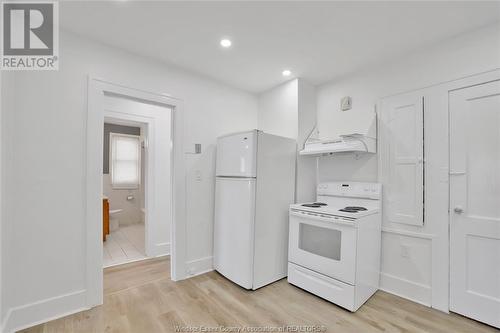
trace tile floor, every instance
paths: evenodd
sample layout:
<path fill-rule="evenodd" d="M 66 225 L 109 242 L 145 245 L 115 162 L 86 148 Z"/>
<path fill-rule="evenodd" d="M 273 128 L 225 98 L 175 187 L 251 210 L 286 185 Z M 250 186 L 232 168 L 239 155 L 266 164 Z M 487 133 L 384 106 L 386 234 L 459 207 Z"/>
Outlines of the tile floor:
<path fill-rule="evenodd" d="M 108 267 L 121 264 L 139 260 L 146 259 L 145 250 L 145 238 L 144 223 L 139 223 L 121 227 L 117 230 L 110 233 L 103 245 L 103 263 L 104 267 Z"/>

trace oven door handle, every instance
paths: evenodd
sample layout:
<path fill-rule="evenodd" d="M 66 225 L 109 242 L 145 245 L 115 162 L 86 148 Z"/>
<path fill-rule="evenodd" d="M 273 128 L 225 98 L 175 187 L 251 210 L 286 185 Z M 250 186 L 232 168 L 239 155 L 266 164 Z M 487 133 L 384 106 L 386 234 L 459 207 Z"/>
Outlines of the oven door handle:
<path fill-rule="evenodd" d="M 296 216 L 302 218 L 316 220 L 344 226 L 354 227 L 356 226 L 356 222 L 355 221 L 343 220 L 340 218 L 334 219 L 336 218 L 330 217 L 324 217 L 320 215 L 313 213 L 312 213 L 290 210 L 290 215 Z"/>

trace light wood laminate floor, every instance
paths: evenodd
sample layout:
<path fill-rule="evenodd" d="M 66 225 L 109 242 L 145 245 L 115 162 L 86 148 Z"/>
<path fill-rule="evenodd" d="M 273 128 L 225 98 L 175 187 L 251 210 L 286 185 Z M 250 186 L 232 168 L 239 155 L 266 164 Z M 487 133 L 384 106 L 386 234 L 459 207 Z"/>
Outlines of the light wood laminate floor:
<path fill-rule="evenodd" d="M 169 272 L 169 258 L 147 260 L 135 263 L 107 268 L 104 274 L 104 305 L 25 330 L 26 333 L 51 332 L 103 332 L 138 333 L 175 332 L 175 325 L 212 327 L 225 326 L 265 326 L 276 327 L 286 325 L 323 325 L 327 332 L 343 333 L 390 332 L 447 332 L 462 333 L 500 332 L 493 328 L 455 314 L 446 314 L 381 291 L 377 292 L 371 299 L 354 314 L 310 294 L 287 283 L 286 278 L 253 292 L 245 290 L 227 280 L 216 272 L 212 272 L 179 282 L 171 282 Z"/>

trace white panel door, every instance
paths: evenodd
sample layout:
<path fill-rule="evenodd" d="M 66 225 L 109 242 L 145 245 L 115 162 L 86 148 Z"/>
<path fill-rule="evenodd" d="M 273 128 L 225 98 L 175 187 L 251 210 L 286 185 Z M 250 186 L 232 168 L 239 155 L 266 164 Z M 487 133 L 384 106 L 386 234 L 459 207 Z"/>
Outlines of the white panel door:
<path fill-rule="evenodd" d="M 449 109 L 450 115 L 450 310 L 500 328 L 500 81 L 488 83 L 451 92 Z"/>
<path fill-rule="evenodd" d="M 386 174 L 385 188 L 385 205 L 389 222 L 420 226 L 423 225 L 424 183 L 424 152 L 423 147 L 424 123 L 424 103 L 422 95 L 413 93 L 389 98 L 383 101 L 383 124 L 385 151 L 385 156 L 387 160 L 385 164 L 387 170 L 383 170 Z"/>
<path fill-rule="evenodd" d="M 255 218 L 255 199 L 256 179 L 248 178 L 230 178 L 218 177 L 216 181 L 215 211 L 214 234 L 214 268 L 229 279 L 234 282 L 247 289 L 251 289 L 253 285 L 254 232 L 255 226 L 254 222 Z"/>
<path fill-rule="evenodd" d="M 257 149 L 257 139 L 258 141 L 257 131 L 251 131 L 249 132 L 239 133 L 218 138 L 217 143 L 216 172 L 216 176 L 237 177 L 256 177 Z"/>

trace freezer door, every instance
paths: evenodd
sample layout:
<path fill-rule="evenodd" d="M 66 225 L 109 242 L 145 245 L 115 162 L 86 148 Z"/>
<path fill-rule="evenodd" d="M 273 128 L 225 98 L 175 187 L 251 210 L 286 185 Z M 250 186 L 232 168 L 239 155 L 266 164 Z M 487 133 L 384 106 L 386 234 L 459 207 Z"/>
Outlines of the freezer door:
<path fill-rule="evenodd" d="M 247 289 L 251 289 L 253 284 L 253 273 L 254 228 L 255 206 L 255 195 L 256 179 L 229 178 L 217 178 L 216 183 L 215 212 L 214 237 L 214 268 L 223 275 L 232 281 Z"/>
<path fill-rule="evenodd" d="M 256 177 L 257 135 L 257 131 L 249 131 L 251 132 L 246 132 L 218 138 L 217 144 L 216 176 L 242 177 Z"/>

